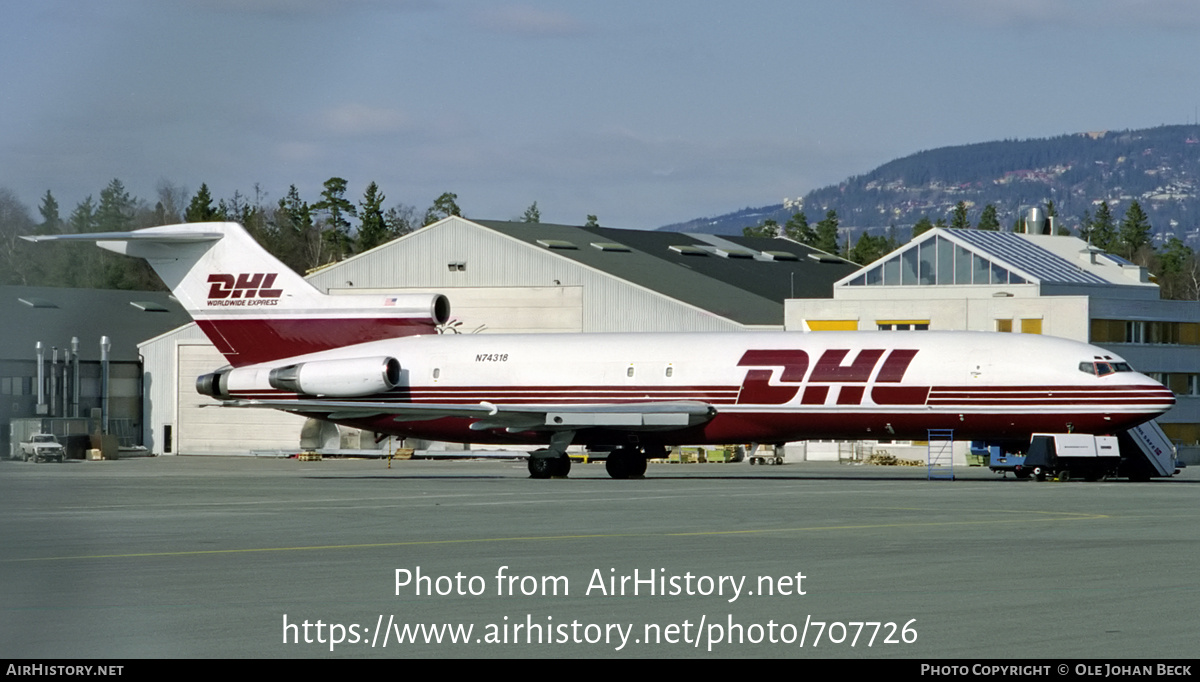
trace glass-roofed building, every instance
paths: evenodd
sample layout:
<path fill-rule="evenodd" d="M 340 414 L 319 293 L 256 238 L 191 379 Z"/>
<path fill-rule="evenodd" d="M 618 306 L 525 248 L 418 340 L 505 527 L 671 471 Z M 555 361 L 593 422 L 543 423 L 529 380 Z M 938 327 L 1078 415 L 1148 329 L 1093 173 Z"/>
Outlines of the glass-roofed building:
<path fill-rule="evenodd" d="M 787 329 L 918 331 L 932 329 L 1046 334 L 1094 343 L 1119 353 L 1138 369 L 1162 381 L 1178 395 L 1177 406 L 1158 421 L 1170 437 L 1187 445 L 1200 445 L 1200 302 L 1160 300 L 1159 288 L 1144 268 L 1098 249 L 1075 237 L 939 228 L 924 233 L 906 245 L 834 283 L 834 298 L 788 300 L 785 320 Z"/>

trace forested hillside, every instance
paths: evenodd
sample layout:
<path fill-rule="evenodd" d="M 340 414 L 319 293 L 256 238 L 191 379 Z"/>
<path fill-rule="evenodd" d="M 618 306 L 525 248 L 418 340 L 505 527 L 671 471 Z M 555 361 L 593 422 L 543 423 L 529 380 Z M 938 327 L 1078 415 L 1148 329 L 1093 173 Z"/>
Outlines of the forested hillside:
<path fill-rule="evenodd" d="M 1009 230 L 1026 207 L 1054 203 L 1060 224 L 1074 231 L 1105 201 L 1118 216 L 1136 199 L 1142 207 L 1159 241 L 1174 234 L 1194 246 L 1200 246 L 1200 126 L 1188 125 L 1132 131 L 1073 134 L 1049 139 L 1000 141 L 923 151 L 888 163 L 868 173 L 776 205 L 667 226 L 664 230 L 737 234 L 767 218 L 783 223 L 800 210 L 815 220 L 834 210 L 840 218 L 842 230 L 855 236 L 865 229 L 880 233 L 892 226 L 905 235 L 922 219 L 950 221 L 957 203 L 964 202 L 972 225 L 977 223 L 985 207 L 991 204 L 1002 227 Z"/>

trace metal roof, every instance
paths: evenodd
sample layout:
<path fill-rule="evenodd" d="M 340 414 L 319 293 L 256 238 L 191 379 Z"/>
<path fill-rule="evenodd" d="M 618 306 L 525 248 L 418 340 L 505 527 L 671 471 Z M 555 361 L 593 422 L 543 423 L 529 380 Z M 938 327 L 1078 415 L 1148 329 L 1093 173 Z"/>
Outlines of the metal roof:
<path fill-rule="evenodd" d="M 100 361 L 100 336 L 108 336 L 112 344 L 110 360 L 126 362 L 138 360 L 138 343 L 189 322 L 190 318 L 179 303 L 166 292 L 129 291 L 13 286 L 0 286 L 0 316 L 4 329 L 0 336 L 0 360 L 34 360 L 36 343 L 40 341 L 49 355 L 51 348 L 70 349 L 71 337 L 79 337 L 81 361 Z"/>
<path fill-rule="evenodd" d="M 1022 234 L 1016 233 L 970 229 L 947 229 L 945 233 L 979 250 L 981 255 L 990 256 L 1002 264 L 1008 264 L 1026 273 L 1039 283 L 1108 284 L 1108 281 L 1034 243 Z"/>
<path fill-rule="evenodd" d="M 924 233 L 915 239 L 840 281 L 837 286 L 930 286 L 982 284 L 1039 284 L 1101 285 L 1124 284 L 1104 277 L 1080 262 L 1075 262 L 1046 246 L 1051 243 L 1060 252 L 1067 243 L 1083 245 L 1082 241 L 1069 237 L 1043 237 L 1015 233 L 968 229 L 935 228 Z M 967 273 L 957 263 L 961 254 L 966 258 Z M 971 269 L 984 274 L 984 281 L 972 276 Z M 1038 239 L 1049 239 L 1057 241 L 1038 243 Z M 1002 281 L 995 281 L 998 273 Z"/>
<path fill-rule="evenodd" d="M 475 223 L 565 258 L 745 325 L 782 325 L 784 300 L 790 298 L 831 298 L 833 283 L 859 268 L 849 261 L 820 262 L 805 255 L 828 255 L 790 240 L 678 233 L 470 219 Z M 785 261 L 779 253 L 795 254 L 799 259 Z M 562 248 L 559 243 L 569 243 L 580 248 Z M 620 245 L 624 250 L 599 246 Z"/>

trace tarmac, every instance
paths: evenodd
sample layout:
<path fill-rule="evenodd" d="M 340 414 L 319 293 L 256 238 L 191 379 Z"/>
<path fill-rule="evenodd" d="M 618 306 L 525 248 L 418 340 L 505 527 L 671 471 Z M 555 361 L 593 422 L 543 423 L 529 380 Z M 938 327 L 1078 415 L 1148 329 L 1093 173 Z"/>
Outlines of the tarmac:
<path fill-rule="evenodd" d="M 771 466 L 739 464 L 651 464 L 644 480 L 611 480 L 600 463 L 576 464 L 566 479 L 532 480 L 520 460 L 412 461 L 288 459 L 208 456 L 55 463 L 0 461 L 0 657 L 52 661 L 82 658 L 645 658 L 759 657 L 1036 660 L 1050 663 L 1126 659 L 1194 659 L 1200 649 L 1200 599 L 1195 570 L 1200 551 L 1200 468 L 1148 482 L 1037 482 L 959 466 L 954 480 L 927 480 L 924 467 L 887 467 L 808 462 Z"/>

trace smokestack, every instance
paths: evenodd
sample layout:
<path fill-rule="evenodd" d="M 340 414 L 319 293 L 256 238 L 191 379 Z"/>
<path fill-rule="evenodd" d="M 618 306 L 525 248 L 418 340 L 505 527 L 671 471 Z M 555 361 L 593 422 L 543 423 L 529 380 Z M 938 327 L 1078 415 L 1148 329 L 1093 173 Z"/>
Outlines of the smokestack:
<path fill-rule="evenodd" d="M 72 417 L 77 418 L 80 416 L 79 411 L 80 398 L 79 355 L 79 341 L 77 337 L 72 337 L 71 342 L 71 357 L 73 366 L 72 387 Z"/>
<path fill-rule="evenodd" d="M 107 434 L 109 431 L 109 351 L 111 347 L 110 339 L 106 336 L 102 336 L 100 341 L 101 349 L 101 367 L 102 371 L 101 384 L 101 392 L 102 412 L 101 416 L 102 428 L 102 433 Z"/>
<path fill-rule="evenodd" d="M 45 414 L 47 410 L 45 403 L 45 367 L 44 369 L 45 356 L 44 347 L 40 341 L 36 343 L 37 369 L 37 414 Z"/>
<path fill-rule="evenodd" d="M 58 352 L 57 346 L 53 346 L 52 351 L 49 375 L 49 416 L 56 416 L 57 404 Z"/>

